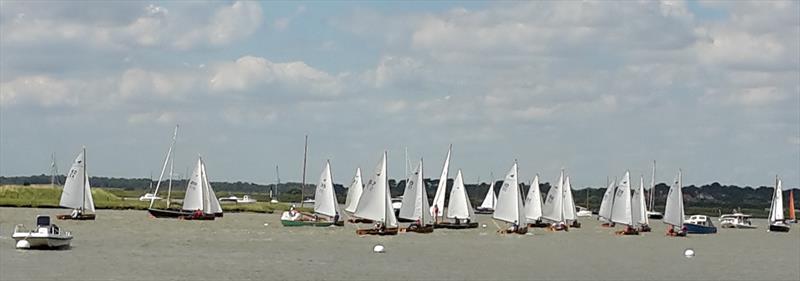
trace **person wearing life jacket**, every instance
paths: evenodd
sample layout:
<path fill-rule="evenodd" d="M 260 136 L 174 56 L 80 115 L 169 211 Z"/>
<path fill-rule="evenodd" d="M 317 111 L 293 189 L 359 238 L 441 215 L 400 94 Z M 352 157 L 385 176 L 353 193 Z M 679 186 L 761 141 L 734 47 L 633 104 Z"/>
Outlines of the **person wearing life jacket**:
<path fill-rule="evenodd" d="M 439 209 L 438 204 L 435 204 L 433 208 L 434 212 L 434 215 L 433 213 L 435 220 L 435 222 L 438 223 L 438 217 Z"/>
<path fill-rule="evenodd" d="M 201 209 L 196 209 L 198 210 L 195 210 L 193 214 L 193 218 L 200 218 L 203 214 Z"/>

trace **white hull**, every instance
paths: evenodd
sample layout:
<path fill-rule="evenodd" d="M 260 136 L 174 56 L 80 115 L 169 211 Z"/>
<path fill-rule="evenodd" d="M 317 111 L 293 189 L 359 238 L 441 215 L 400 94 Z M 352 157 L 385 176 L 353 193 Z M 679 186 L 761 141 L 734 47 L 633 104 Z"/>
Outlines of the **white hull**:
<path fill-rule="evenodd" d="M 67 247 L 71 244 L 72 237 L 66 238 L 37 237 L 30 237 L 20 236 L 18 237 L 15 233 L 14 238 L 16 241 L 25 240 L 29 242 L 29 248 L 58 248 Z"/>
<path fill-rule="evenodd" d="M 578 211 L 576 214 L 577 217 L 590 217 L 592 216 L 592 212 L 587 210 L 581 210 L 583 211 Z"/>

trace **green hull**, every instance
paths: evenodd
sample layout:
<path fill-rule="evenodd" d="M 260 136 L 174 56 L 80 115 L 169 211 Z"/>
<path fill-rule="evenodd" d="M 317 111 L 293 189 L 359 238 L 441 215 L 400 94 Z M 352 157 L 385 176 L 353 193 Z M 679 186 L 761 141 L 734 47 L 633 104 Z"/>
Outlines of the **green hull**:
<path fill-rule="evenodd" d="M 286 227 L 292 227 L 309 226 L 324 227 L 328 227 L 334 225 L 340 226 L 343 225 L 343 222 L 336 223 L 332 222 L 320 221 L 297 221 L 285 220 L 281 220 L 281 224 Z"/>

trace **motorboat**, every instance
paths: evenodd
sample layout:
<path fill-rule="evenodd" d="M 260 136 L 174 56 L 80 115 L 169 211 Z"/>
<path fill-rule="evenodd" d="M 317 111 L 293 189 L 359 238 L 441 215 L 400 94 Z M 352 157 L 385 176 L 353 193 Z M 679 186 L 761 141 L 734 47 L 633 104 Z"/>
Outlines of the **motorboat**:
<path fill-rule="evenodd" d="M 151 193 L 147 193 L 144 195 L 139 197 L 139 201 L 146 201 L 157 200 L 161 200 L 162 198 L 155 195 L 156 194 Z"/>
<path fill-rule="evenodd" d="M 646 211 L 646 213 L 649 219 L 663 219 L 664 215 L 660 212 L 656 211 Z"/>
<path fill-rule="evenodd" d="M 69 247 L 73 236 L 69 231 L 65 231 L 56 225 L 50 223 L 50 217 L 45 215 L 39 215 L 36 219 L 36 229 L 32 230 L 28 230 L 21 224 L 15 226 L 12 237 L 16 242 L 16 248 L 21 249 L 56 249 Z"/>
<path fill-rule="evenodd" d="M 240 198 L 234 195 L 230 195 L 232 196 L 224 197 L 219 199 L 220 203 L 236 203 L 240 200 L 241 200 Z"/>
<path fill-rule="evenodd" d="M 707 216 L 703 215 L 693 215 L 688 219 L 684 221 L 683 225 L 689 234 L 710 234 L 717 233 L 717 229 L 712 222 Z"/>
<path fill-rule="evenodd" d="M 584 207 L 578 206 L 577 208 L 579 209 L 576 214 L 579 217 L 590 217 L 592 216 L 592 212 L 586 208 Z"/>
<path fill-rule="evenodd" d="M 750 220 L 751 216 L 749 215 L 743 214 L 739 212 L 734 212 L 736 213 L 722 215 L 719 219 L 721 228 L 753 229 L 757 228 L 757 226 L 752 224 Z"/>
<path fill-rule="evenodd" d="M 257 201 L 257 200 L 252 198 L 248 195 L 245 195 L 241 198 L 236 200 L 237 203 L 242 204 L 256 203 Z"/>
<path fill-rule="evenodd" d="M 402 202 L 403 198 L 401 197 L 395 197 L 391 198 L 391 206 L 396 216 L 399 215 L 400 210 L 402 206 Z"/>

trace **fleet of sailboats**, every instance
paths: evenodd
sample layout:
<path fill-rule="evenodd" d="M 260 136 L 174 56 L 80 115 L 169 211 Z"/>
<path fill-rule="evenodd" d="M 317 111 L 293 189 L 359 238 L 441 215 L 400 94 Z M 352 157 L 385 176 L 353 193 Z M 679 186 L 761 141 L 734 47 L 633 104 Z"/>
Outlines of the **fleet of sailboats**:
<path fill-rule="evenodd" d="M 281 222 L 283 226 L 344 226 L 336 197 L 333 182 L 333 178 L 331 170 L 330 161 L 326 161 L 325 165 L 315 190 L 314 201 L 314 215 L 304 214 L 296 210 L 292 210 L 282 213 Z"/>
<path fill-rule="evenodd" d="M 94 220 L 96 216 L 94 213 L 95 207 L 88 175 L 86 161 L 86 149 L 84 146 L 82 150 L 76 158 L 67 175 L 66 179 L 59 203 L 60 206 L 73 209 L 72 213 L 67 215 L 58 215 L 57 218 L 64 220 Z"/>

